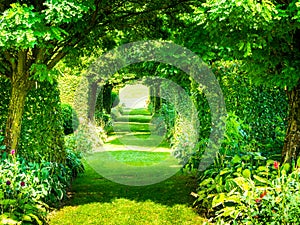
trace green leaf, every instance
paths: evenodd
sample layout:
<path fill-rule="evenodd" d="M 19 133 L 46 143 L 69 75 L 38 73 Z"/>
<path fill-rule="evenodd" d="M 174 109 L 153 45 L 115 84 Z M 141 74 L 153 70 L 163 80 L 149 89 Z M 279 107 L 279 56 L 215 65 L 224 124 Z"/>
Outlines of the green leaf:
<path fill-rule="evenodd" d="M 33 214 L 29 214 L 30 217 L 34 218 L 36 222 L 40 225 L 43 225 L 43 223 L 37 216 Z"/>
<path fill-rule="evenodd" d="M 239 47 L 239 51 L 241 51 L 244 47 L 244 42 L 240 42 L 238 46 Z"/>
<path fill-rule="evenodd" d="M 263 171 L 267 171 L 268 170 L 266 166 L 259 166 L 257 169 L 257 171 L 262 172 Z"/>
<path fill-rule="evenodd" d="M 242 175 L 246 178 L 250 178 L 251 176 L 251 171 L 249 169 L 245 169 L 244 171 L 243 169 Z"/>
<path fill-rule="evenodd" d="M 221 169 L 220 174 L 221 176 L 227 173 L 231 172 L 232 171 L 228 168 L 226 168 L 222 170 Z"/>
<path fill-rule="evenodd" d="M 225 202 L 227 202 L 240 203 L 241 201 L 241 200 L 240 196 L 236 195 L 231 195 L 233 196 L 227 196 L 225 200 Z"/>
<path fill-rule="evenodd" d="M 246 52 L 244 53 L 244 57 L 250 56 L 252 54 L 251 43 L 249 42 L 247 42 L 246 47 Z"/>
<path fill-rule="evenodd" d="M 31 222 L 32 220 L 32 218 L 28 215 L 23 215 L 22 220 L 25 221 Z"/>
<path fill-rule="evenodd" d="M 284 169 L 287 173 L 290 169 L 290 164 L 288 163 L 283 164 L 281 167 L 283 171 Z"/>
<path fill-rule="evenodd" d="M 253 177 L 260 182 L 266 184 L 270 183 L 269 182 L 268 180 L 259 176 L 255 175 Z"/>
<path fill-rule="evenodd" d="M 250 190 L 250 187 L 248 181 L 243 177 L 238 177 L 232 180 L 244 191 L 246 191 Z"/>
<path fill-rule="evenodd" d="M 220 209 L 221 214 L 216 217 L 218 217 L 222 216 L 223 217 L 227 217 L 229 216 L 233 218 L 237 218 L 237 217 L 239 213 L 239 211 L 234 208 L 236 207 L 227 207 L 223 208 L 221 211 Z"/>
<path fill-rule="evenodd" d="M 204 180 L 199 184 L 200 188 L 202 186 L 206 186 L 214 181 L 212 178 L 209 178 Z"/>
<path fill-rule="evenodd" d="M 232 160 L 231 162 L 234 164 L 240 163 L 241 162 L 241 158 L 237 155 L 235 155 Z"/>
<path fill-rule="evenodd" d="M 226 195 L 225 197 L 225 193 L 219 193 L 221 194 L 217 194 L 213 199 L 212 204 L 212 208 L 219 206 L 219 205 L 224 203 Z"/>
<path fill-rule="evenodd" d="M 15 199 L 2 199 L 4 200 L 0 200 L 0 204 L 5 205 L 13 205 L 17 202 L 16 201 Z"/>

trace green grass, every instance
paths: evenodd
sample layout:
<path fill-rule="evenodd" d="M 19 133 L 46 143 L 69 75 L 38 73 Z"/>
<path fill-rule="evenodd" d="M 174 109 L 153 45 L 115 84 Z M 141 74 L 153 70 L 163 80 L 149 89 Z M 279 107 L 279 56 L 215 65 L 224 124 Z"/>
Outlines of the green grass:
<path fill-rule="evenodd" d="M 149 127 L 149 112 L 144 109 L 136 109 L 126 114 L 136 122 L 130 124 L 130 131 L 127 123 L 118 123 L 119 132 L 114 136 L 111 136 L 109 142 L 105 144 L 105 148 L 112 151 L 97 152 L 86 156 L 85 165 L 86 171 L 75 180 L 72 185 L 72 198 L 65 203 L 65 206 L 49 215 L 49 225 L 79 225 L 83 224 L 118 225 L 137 225 L 141 224 L 152 225 L 170 224 L 181 225 L 198 225 L 203 224 L 205 220 L 198 215 L 192 207 L 194 198 L 189 194 L 197 189 L 197 183 L 195 177 L 190 176 L 181 172 L 177 160 L 172 157 L 167 143 L 159 136 L 150 134 Z M 132 145 L 138 146 L 139 151 L 133 151 L 125 148 Z"/>
<path fill-rule="evenodd" d="M 163 224 L 181 224 L 185 225 L 192 224 L 203 224 L 205 220 L 198 215 L 191 207 L 194 200 L 190 195 L 190 192 L 195 190 L 196 186 L 195 179 L 186 175 L 179 173 L 162 182 L 146 186 L 128 186 L 115 183 L 108 180 L 98 174 L 86 163 L 86 172 L 74 181 L 72 188 L 73 198 L 67 202 L 65 206 L 49 215 L 49 225 L 56 225 L 107 224 L 115 225 L 140 224 L 158 225 Z"/>
<path fill-rule="evenodd" d="M 122 116 L 117 118 L 116 121 L 119 122 L 132 122 L 145 123 L 149 123 L 150 119 L 151 121 L 152 116 L 138 115 L 124 115 Z"/>
<path fill-rule="evenodd" d="M 150 129 L 152 129 L 150 124 L 148 123 L 144 123 L 130 122 L 126 121 L 124 122 L 115 122 L 113 126 L 114 133 L 115 132 L 123 131 L 130 132 L 149 132 Z"/>
<path fill-rule="evenodd" d="M 156 164 L 167 159 L 170 155 L 170 153 L 164 152 L 153 152 L 135 151 L 114 151 L 109 153 L 118 161 L 131 165 L 138 166 L 147 166 L 151 165 Z"/>
<path fill-rule="evenodd" d="M 151 114 L 147 109 L 143 108 L 136 108 L 132 109 L 128 108 L 126 108 L 124 109 L 122 114 L 125 115 L 142 115 L 151 116 Z"/>
<path fill-rule="evenodd" d="M 157 135 L 143 134 L 134 134 L 136 135 L 131 135 L 118 137 L 111 139 L 109 142 L 108 141 L 106 146 L 109 148 L 110 145 L 114 145 L 115 146 L 117 145 L 121 147 L 122 146 L 136 146 L 147 147 L 150 149 L 156 147 L 162 147 L 167 148 L 169 147 L 169 143 L 165 142 L 162 136 Z"/>

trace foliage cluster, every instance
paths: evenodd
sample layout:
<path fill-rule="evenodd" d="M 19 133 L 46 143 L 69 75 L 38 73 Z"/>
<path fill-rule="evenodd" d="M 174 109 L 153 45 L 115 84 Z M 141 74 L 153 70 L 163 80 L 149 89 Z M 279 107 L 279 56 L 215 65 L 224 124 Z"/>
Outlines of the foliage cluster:
<path fill-rule="evenodd" d="M 64 74 L 64 76 L 60 76 L 58 79 L 58 86 L 60 93 L 60 98 L 61 102 L 67 104 L 71 106 L 73 106 L 74 102 L 74 96 L 81 78 L 80 76 L 76 76 L 72 74 L 73 75 L 68 74 Z"/>
<path fill-rule="evenodd" d="M 202 173 L 199 179 L 199 184 L 198 191 L 196 195 L 197 199 L 195 203 L 199 209 L 206 212 L 209 218 L 218 224 L 299 224 L 299 208 L 300 172 L 299 167 L 292 169 L 289 164 L 280 165 L 277 161 L 270 158 L 263 157 L 259 152 L 245 152 L 229 156 L 219 154 L 215 160 L 214 165 Z"/>
<path fill-rule="evenodd" d="M 159 110 L 153 114 L 152 118 L 152 122 L 155 126 L 155 133 L 159 135 L 165 135 L 165 139 L 169 141 L 173 136 L 174 132 L 174 128 L 176 115 L 175 110 L 173 105 L 169 103 L 164 103 Z M 151 103 L 148 104 L 149 112 L 151 109 Z"/>
<path fill-rule="evenodd" d="M 112 91 L 111 94 L 111 101 L 112 105 L 111 106 L 112 108 L 116 107 L 119 103 L 120 102 L 119 93 L 115 91 Z"/>
<path fill-rule="evenodd" d="M 287 123 L 287 110 L 288 106 L 286 96 L 283 90 L 274 87 L 256 86 L 249 76 L 243 69 L 243 65 L 241 61 L 230 61 L 220 60 L 211 65 L 212 69 L 220 84 L 228 113 L 228 119 L 224 118 L 222 125 L 226 126 L 225 136 L 220 149 L 221 152 L 234 152 L 239 150 L 256 151 L 262 152 L 265 156 L 270 155 L 279 154 L 283 146 L 283 142 Z M 186 74 L 171 68 L 169 66 L 163 67 L 161 65 L 157 72 L 168 71 L 170 78 L 180 84 L 183 90 L 191 97 L 193 104 L 197 109 L 198 117 L 193 119 L 189 116 L 187 121 L 183 121 L 186 115 L 192 115 L 192 107 L 183 101 L 177 93 L 173 93 L 172 90 L 161 85 L 161 91 L 166 88 L 169 95 L 178 96 L 170 103 L 164 101 L 160 109 L 155 116 L 160 119 L 158 129 L 166 133 L 166 137 L 176 151 L 178 157 L 182 159 L 190 157 L 188 167 L 198 168 L 200 161 L 208 143 L 211 130 L 216 129 L 221 125 L 215 124 L 213 128 L 211 122 L 211 111 L 205 95 L 197 82 L 190 78 L 186 80 Z M 193 135 L 194 130 L 198 119 L 199 125 L 198 129 L 199 135 L 197 146 L 188 146 L 191 141 L 183 137 Z M 194 127 L 185 126 L 193 121 Z M 153 107 L 151 100 L 148 107 Z M 181 109 L 184 113 L 182 114 L 178 113 Z M 187 149 L 193 147 L 192 151 Z M 162 76 L 168 76 L 163 73 Z M 187 154 L 188 151 L 193 154 Z M 184 112 L 189 109 L 189 112 Z"/>
<path fill-rule="evenodd" d="M 223 119 L 224 123 L 215 127 L 221 126 L 225 125 L 225 136 L 221 143 L 221 147 L 220 152 L 226 154 L 233 154 L 239 151 L 254 151 L 261 152 L 264 156 L 280 154 L 283 144 L 287 122 L 287 102 L 285 92 L 275 87 L 273 88 L 261 86 L 255 86 L 250 78 L 240 68 L 240 63 L 234 61 L 228 62 L 224 61 L 222 62 L 216 62 L 213 66 L 214 72 L 220 84 L 223 94 L 228 114 L 226 118 Z M 192 80 L 191 85 L 191 96 L 197 108 L 200 126 L 199 133 L 199 141 L 194 154 L 191 158 L 189 166 L 197 168 L 201 160 L 202 155 L 206 148 L 212 127 L 211 122 L 211 115 L 209 105 L 203 93 L 196 84 Z"/>
<path fill-rule="evenodd" d="M 0 207 L 1 213 L 0 220 L 1 224 L 43 224 L 46 218 L 47 213 L 51 206 L 57 205 L 60 201 L 67 197 L 67 188 L 69 187 L 72 177 L 75 178 L 79 173 L 83 171 L 83 166 L 78 155 L 68 149 L 67 164 L 65 165 L 60 163 L 43 161 L 39 162 L 31 162 L 15 154 L 15 150 L 11 150 L 11 154 L 4 153 L 1 155 L 0 164 Z"/>
<path fill-rule="evenodd" d="M 98 126 L 91 122 L 81 122 L 77 130 L 72 134 L 66 136 L 65 138 L 66 146 L 71 149 L 82 153 L 91 153 L 91 152 L 99 150 L 103 145 L 103 143 L 107 136 L 105 131 L 102 127 Z"/>
<path fill-rule="evenodd" d="M 255 142 L 256 144 L 255 149 L 266 154 L 275 154 L 282 150 L 286 130 L 287 122 L 288 103 L 286 93 L 281 89 L 275 86 L 271 88 L 263 85 L 255 86 L 255 81 L 249 77 L 247 73 L 243 69 L 243 64 L 238 61 L 221 61 L 214 64 L 213 69 L 214 73 L 218 79 L 223 93 L 227 111 L 234 112 L 241 122 L 248 142 Z"/>

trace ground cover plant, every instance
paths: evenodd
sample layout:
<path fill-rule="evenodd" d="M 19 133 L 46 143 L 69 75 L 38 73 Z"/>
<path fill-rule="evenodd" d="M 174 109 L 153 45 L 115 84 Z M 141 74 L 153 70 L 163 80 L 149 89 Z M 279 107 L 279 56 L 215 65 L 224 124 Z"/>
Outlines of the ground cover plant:
<path fill-rule="evenodd" d="M 32 162 L 16 155 L 16 150 L 12 150 L 9 154 L 5 152 L 1 154 L 0 165 L 0 209 L 1 213 L 0 220 L 0 224 L 43 224 L 47 221 L 46 217 L 52 207 L 57 206 L 65 199 L 67 198 L 67 190 L 70 186 L 72 179 L 76 178 L 78 174 L 83 172 L 83 166 L 80 160 L 80 156 L 69 149 L 66 164 L 45 161 L 37 162 Z M 1 135 L 0 139 L 4 139 Z"/>
<path fill-rule="evenodd" d="M 199 179 L 198 193 L 194 195 L 198 198 L 195 203 L 201 209 L 206 211 L 208 217 L 217 224 L 299 224 L 299 202 L 300 174 L 299 165 L 295 168 L 291 169 L 289 164 L 280 165 L 279 161 L 265 158 L 259 152 L 247 153 L 236 155 L 229 157 L 225 157 L 221 155 L 215 160 L 215 164 L 210 168 L 203 172 Z"/>

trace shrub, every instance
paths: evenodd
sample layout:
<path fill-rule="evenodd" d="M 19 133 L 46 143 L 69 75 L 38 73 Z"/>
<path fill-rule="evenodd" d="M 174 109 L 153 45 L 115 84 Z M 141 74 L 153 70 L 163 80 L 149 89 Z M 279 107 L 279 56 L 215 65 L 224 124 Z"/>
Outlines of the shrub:
<path fill-rule="evenodd" d="M 112 130 L 113 132 L 113 121 L 111 120 L 115 119 L 113 120 L 117 119 L 118 116 L 120 116 L 119 110 L 117 108 L 113 108 L 115 109 L 112 109 L 111 114 L 108 114 L 97 111 L 95 114 L 95 119 L 96 125 L 104 129 L 105 132 L 110 133 Z M 104 135 L 103 138 L 105 138 Z"/>
<path fill-rule="evenodd" d="M 238 61 L 222 61 L 217 61 L 212 64 L 212 69 L 219 82 L 223 94 L 226 107 L 229 117 L 226 122 L 226 132 L 220 152 L 225 153 L 233 152 L 234 155 L 237 151 L 247 149 L 262 152 L 264 156 L 269 156 L 280 153 L 283 146 L 285 136 L 287 120 L 287 97 L 283 90 L 276 87 L 255 86 L 247 73 L 243 71 L 242 63 Z M 203 152 L 209 141 L 209 137 L 213 128 L 212 125 L 210 108 L 203 90 L 199 86 L 197 82 L 191 80 L 190 95 L 198 111 L 198 118 L 200 123 L 199 130 L 199 149 L 195 149 L 195 153 L 190 159 L 189 168 L 198 168 L 199 163 L 202 159 Z M 214 124 L 216 127 L 218 124 Z"/>
<path fill-rule="evenodd" d="M 86 153 L 90 153 L 102 147 L 104 142 L 103 141 L 106 137 L 106 133 L 102 127 L 96 125 L 91 122 L 82 122 L 74 134 L 69 135 L 65 137 L 66 145 L 67 146 L 71 149 L 76 152 Z"/>
<path fill-rule="evenodd" d="M 169 140 L 173 137 L 174 133 L 175 119 L 175 115 L 176 115 L 174 106 L 171 104 L 164 103 L 162 106 L 159 110 L 159 111 L 155 113 L 152 117 L 152 123 L 155 125 L 154 132 L 159 135 L 165 135 L 165 137 L 168 141 Z"/>
<path fill-rule="evenodd" d="M 77 177 L 79 174 L 84 172 L 85 170 L 82 161 L 81 162 L 82 157 L 82 153 L 77 151 L 75 151 L 67 147 L 67 153 L 66 164 L 70 169 L 72 172 L 72 177 L 73 179 Z"/>
<path fill-rule="evenodd" d="M 31 162 L 19 156 L 16 156 L 13 149 L 10 154 L 4 153 L 1 155 L 0 164 L 0 224 L 20 224 L 22 221 L 25 224 L 43 224 L 46 218 L 46 215 L 49 210 L 49 206 L 53 206 L 59 204 L 67 195 L 67 189 L 69 186 L 73 175 L 74 178 L 77 174 L 83 172 L 83 166 L 78 157 L 79 155 L 74 153 L 72 150 L 68 150 L 67 161 L 67 166 L 60 163 L 43 161 L 39 162 Z"/>
<path fill-rule="evenodd" d="M 300 169 L 296 169 L 291 173 L 289 173 L 290 167 L 288 163 L 280 167 L 276 161 L 261 156 L 260 153 L 246 153 L 242 155 L 226 156 L 220 155 L 216 158 L 214 166 L 204 171 L 200 179 L 198 191 L 196 195 L 197 199 L 195 203 L 202 212 L 207 212 L 207 216 L 212 218 L 218 224 L 298 224 L 299 207 L 300 205 L 299 199 L 300 181 Z"/>
<path fill-rule="evenodd" d="M 62 164 L 47 162 L 36 163 L 32 162 L 27 162 L 22 158 L 12 155 L 7 155 L 4 153 L 1 160 L 0 167 L 0 206 L 2 213 L 1 219 L 3 223 L 10 220 L 15 221 L 26 221 L 41 224 L 45 218 L 48 207 L 49 208 L 47 204 L 54 204 L 63 199 L 66 195 L 66 188 L 68 187 L 70 180 L 70 169 L 63 166 Z"/>
<path fill-rule="evenodd" d="M 218 224 L 222 224 L 225 222 L 228 224 L 279 224 L 299 224 L 300 220 L 299 216 L 300 210 L 300 170 L 298 169 L 289 174 L 285 172 L 280 175 L 280 169 L 282 173 L 285 169 L 283 168 L 278 168 L 278 174 L 276 177 L 269 180 L 263 180 L 257 181 L 250 178 L 246 178 L 241 176 L 234 179 L 233 180 L 237 187 L 228 193 L 221 193 L 215 196 L 212 202 L 212 207 L 218 210 L 216 213 Z"/>

